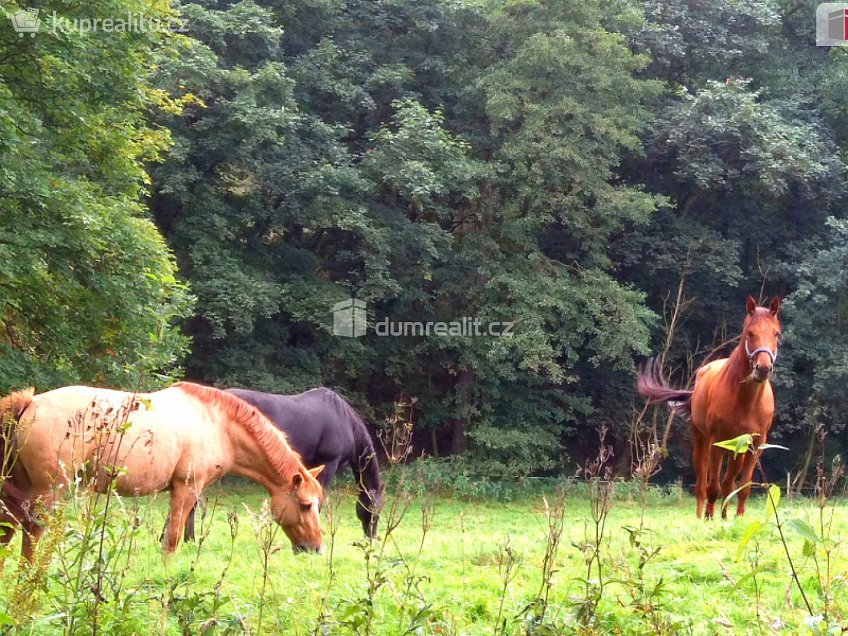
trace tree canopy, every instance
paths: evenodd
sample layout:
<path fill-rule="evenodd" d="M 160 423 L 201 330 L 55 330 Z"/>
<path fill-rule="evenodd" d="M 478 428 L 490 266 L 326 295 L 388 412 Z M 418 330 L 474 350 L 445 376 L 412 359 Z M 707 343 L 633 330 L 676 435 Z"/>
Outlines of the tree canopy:
<path fill-rule="evenodd" d="M 29 385 L 46 386 L 81 381 L 122 385 L 148 384 L 150 373 L 168 372 L 182 354 L 187 341 L 173 325 L 173 319 L 188 315 L 190 304 L 184 285 L 176 280 L 176 265 L 144 202 L 151 186 L 146 164 L 157 159 L 167 146 L 170 132 L 149 122 L 148 113 L 165 106 L 163 95 L 150 82 L 150 71 L 159 51 L 167 45 L 166 33 L 107 32 L 93 34 L 53 28 L 46 21 L 51 14 L 70 21 L 81 16 L 106 18 L 132 11 L 165 17 L 171 13 L 159 3 L 143 2 L 100 2 L 76 9 L 55 1 L 42 8 L 43 30 L 29 38 L 14 32 L 9 17 L 21 10 L 17 4 L 3 4 L 0 31 L 0 389 Z"/>
<path fill-rule="evenodd" d="M 499 478 L 557 470 L 564 457 L 579 458 L 606 426 L 620 449 L 641 406 L 633 388 L 636 363 L 667 345 L 666 361 L 675 381 L 686 382 L 692 365 L 727 352 L 742 322 L 745 296 L 784 296 L 786 337 L 775 381 L 779 410 L 775 436 L 802 449 L 818 423 L 827 426 L 836 445 L 848 440 L 843 427 L 846 336 L 845 124 L 848 119 L 848 59 L 843 48 L 817 48 L 810 13 L 773 0 L 744 3 L 629 0 L 552 3 L 541 0 L 210 0 L 182 4 L 138 3 L 137 11 L 186 17 L 189 33 L 18 35 L 6 23 L 0 29 L 0 171 L 2 387 L 75 381 L 127 383 L 134 364 L 166 372 L 184 350 L 187 377 L 212 384 L 290 393 L 325 384 L 343 391 L 369 418 L 379 421 L 401 397 L 417 397 L 418 445 L 429 454 L 459 454 L 480 473 Z M 378 321 L 448 323 L 466 318 L 514 325 L 510 337 L 382 336 L 373 329 Z M 333 336 L 333 305 L 354 297 L 366 303 L 370 328 L 361 339 Z M 687 470 L 685 427 L 674 428 L 667 475 Z M 99 1 L 77 11 L 109 16 L 119 5 Z M 678 289 L 682 302 L 671 334 L 668 329 Z"/>

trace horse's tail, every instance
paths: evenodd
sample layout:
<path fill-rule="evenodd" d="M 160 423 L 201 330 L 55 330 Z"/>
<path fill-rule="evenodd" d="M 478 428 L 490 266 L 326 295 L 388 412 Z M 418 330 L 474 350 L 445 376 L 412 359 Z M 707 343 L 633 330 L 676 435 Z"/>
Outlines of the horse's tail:
<path fill-rule="evenodd" d="M 637 388 L 640 395 L 648 400 L 649 405 L 667 403 L 675 414 L 687 419 L 691 419 L 691 402 L 693 391 L 670 388 L 662 376 L 659 361 L 655 358 L 650 358 L 640 370 L 637 381 Z"/>
<path fill-rule="evenodd" d="M 18 421 L 33 400 L 34 390 L 30 388 L 15 392 L 5 397 L 0 400 L 0 470 L 0 504 L 6 509 L 2 511 L 20 522 L 26 514 L 23 504 L 26 498 L 27 478 L 25 471 L 17 463 L 17 439 L 16 430 Z"/>

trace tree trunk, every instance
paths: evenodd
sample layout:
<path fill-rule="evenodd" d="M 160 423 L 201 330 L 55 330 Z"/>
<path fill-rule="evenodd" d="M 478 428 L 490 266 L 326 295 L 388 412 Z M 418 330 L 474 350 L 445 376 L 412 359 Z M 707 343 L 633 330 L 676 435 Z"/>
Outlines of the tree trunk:
<path fill-rule="evenodd" d="M 439 453 L 437 439 L 436 428 L 430 428 L 431 438 L 431 450 L 432 456 L 437 458 L 439 457 Z"/>
<path fill-rule="evenodd" d="M 465 423 L 464 419 L 457 419 L 453 421 L 451 433 L 451 454 L 456 455 L 464 453 L 467 449 L 467 439 L 465 435 Z"/>
<path fill-rule="evenodd" d="M 474 376 L 472 371 L 468 369 L 462 369 L 459 373 L 457 385 L 458 406 L 460 412 L 458 417 L 452 422 L 451 441 L 451 454 L 457 455 L 466 451 L 468 446 L 466 434 L 470 423 L 471 404 L 473 396 L 472 389 Z"/>

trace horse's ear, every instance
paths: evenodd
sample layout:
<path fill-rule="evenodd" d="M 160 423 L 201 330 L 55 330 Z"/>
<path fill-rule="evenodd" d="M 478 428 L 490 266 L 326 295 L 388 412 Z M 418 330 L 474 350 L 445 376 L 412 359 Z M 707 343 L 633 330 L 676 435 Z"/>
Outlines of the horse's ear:
<path fill-rule="evenodd" d="M 312 477 L 317 479 L 318 475 L 320 475 L 323 471 L 325 467 L 325 465 L 321 465 L 319 466 L 308 470 L 308 471 L 312 476 Z"/>
<path fill-rule="evenodd" d="M 753 314 L 758 305 L 756 300 L 753 296 L 749 295 L 747 299 L 746 306 L 748 314 Z"/>
<path fill-rule="evenodd" d="M 303 482 L 303 476 L 299 473 L 295 473 L 292 479 L 293 489 L 298 489 L 299 487 Z"/>
<path fill-rule="evenodd" d="M 781 301 L 778 295 L 774 297 L 771 302 L 770 307 L 770 311 L 774 316 L 778 316 Z"/>

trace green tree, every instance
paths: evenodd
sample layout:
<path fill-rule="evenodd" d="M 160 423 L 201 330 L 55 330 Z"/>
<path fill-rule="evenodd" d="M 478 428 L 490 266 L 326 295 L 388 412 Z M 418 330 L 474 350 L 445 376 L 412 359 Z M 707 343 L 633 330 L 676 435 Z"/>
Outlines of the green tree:
<path fill-rule="evenodd" d="M 669 202 L 642 231 L 616 238 L 612 251 L 621 277 L 647 292 L 648 305 L 658 311 L 684 276 L 688 303 L 668 360 L 670 368 L 684 368 L 690 355 L 699 364 L 709 352 L 718 357 L 734 347 L 746 295 L 789 295 L 805 286 L 830 285 L 829 281 L 803 277 L 797 263 L 815 259 L 815 251 L 830 245 L 828 216 L 844 217 L 844 166 L 838 149 L 844 138 L 840 123 L 844 89 L 838 88 L 844 56 L 811 46 L 815 25 L 808 12 L 784 3 L 644 2 L 646 23 L 630 38 L 636 48 L 650 54 L 652 61 L 643 74 L 667 82 L 666 92 L 645 140 L 645 153 L 626 158 L 626 177 L 667 198 Z M 812 368 L 793 362 L 792 350 L 815 351 L 819 333 L 814 329 L 790 337 L 775 379 L 779 411 L 773 437 L 795 434 L 799 409 L 806 409 L 810 386 L 805 376 Z M 787 334 L 792 333 L 796 317 L 789 302 L 785 318 Z M 776 454 L 766 461 L 785 462 L 794 458 Z"/>
<path fill-rule="evenodd" d="M 633 77 L 648 59 L 632 54 L 616 25 L 605 25 L 602 4 L 552 10 L 537 2 L 508 2 L 476 7 L 434 0 L 371 2 L 217 3 L 184 6 L 199 41 L 160 71 L 162 89 L 194 93 L 203 101 L 164 121 L 176 139 L 168 161 L 156 173 L 156 217 L 177 252 L 199 298 L 190 373 L 208 381 L 288 392 L 324 383 L 347 389 L 358 403 L 380 410 L 403 394 L 419 397 L 421 428 L 430 429 L 439 450 L 463 451 L 470 442 L 472 454 L 497 475 L 551 468 L 560 455 L 563 434 L 593 407 L 577 371 L 581 365 L 631 368 L 631 353 L 645 350 L 650 319 L 638 291 L 616 281 L 606 246 L 612 235 L 646 221 L 657 199 L 616 179 L 621 152 L 639 149 L 638 135 L 659 85 Z M 330 306 L 353 293 L 370 304 L 372 321 L 449 321 L 465 317 L 516 323 L 513 338 L 368 337 L 357 341 L 331 337 Z M 631 6 L 624 22 L 634 28 L 639 18 Z"/>
<path fill-rule="evenodd" d="M 184 287 L 176 281 L 174 261 L 142 203 L 149 185 L 145 163 L 156 160 L 168 144 L 168 132 L 147 123 L 147 112 L 170 103 L 147 82 L 148 70 L 159 52 L 170 45 L 172 37 L 165 33 L 116 31 L 88 34 L 68 29 L 51 30 L 48 17 L 54 13 L 63 18 L 114 18 L 132 11 L 163 18 L 172 15 L 158 3 L 139 1 L 71 7 L 65 3 L 48 3 L 42 10 L 42 31 L 31 38 L 14 33 L 9 17 L 22 9 L 17 3 L 3 5 L 0 18 L 0 391 L 33 383 L 42 389 L 59 383 L 80 382 L 133 386 L 151 382 L 146 373 L 172 370 L 187 345 L 172 325 L 175 319 L 189 312 L 190 303 Z"/>
<path fill-rule="evenodd" d="M 826 222 L 827 234 L 820 238 L 811 239 L 799 246 L 792 268 L 798 282 L 796 288 L 783 304 L 784 319 L 788 326 L 785 351 L 786 359 L 780 364 L 791 369 L 788 381 L 782 381 L 779 387 L 786 403 L 783 431 L 799 449 L 807 448 L 797 468 L 806 475 L 811 466 L 811 456 L 818 452 L 816 428 L 820 425 L 838 444 L 833 452 L 844 446 L 846 429 L 844 416 L 846 404 L 844 387 L 848 381 L 848 248 L 848 221 L 831 217 Z"/>

